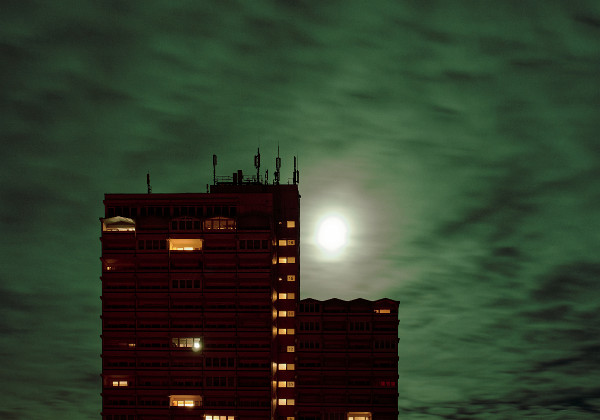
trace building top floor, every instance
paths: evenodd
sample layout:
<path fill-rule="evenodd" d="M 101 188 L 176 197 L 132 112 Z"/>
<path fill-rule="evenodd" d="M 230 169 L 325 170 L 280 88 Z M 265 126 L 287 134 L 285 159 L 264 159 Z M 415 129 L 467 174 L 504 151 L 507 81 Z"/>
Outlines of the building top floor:
<path fill-rule="evenodd" d="M 348 301 L 335 298 L 324 300 L 318 300 L 311 298 L 307 298 L 299 301 L 299 315 L 314 313 L 334 316 L 348 314 L 377 314 L 384 315 L 388 314 L 397 316 L 400 302 L 386 298 L 379 299 L 373 301 L 360 298 Z"/>

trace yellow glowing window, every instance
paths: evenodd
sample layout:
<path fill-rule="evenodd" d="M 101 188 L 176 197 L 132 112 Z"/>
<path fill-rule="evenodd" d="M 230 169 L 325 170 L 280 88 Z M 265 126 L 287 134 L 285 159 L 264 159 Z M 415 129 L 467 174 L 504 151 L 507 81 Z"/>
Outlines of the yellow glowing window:
<path fill-rule="evenodd" d="M 291 388 L 295 387 L 295 382 L 293 381 L 278 381 L 278 387 L 283 388 Z"/>
<path fill-rule="evenodd" d="M 294 299 L 295 297 L 295 293 L 279 293 L 279 299 Z"/>
<path fill-rule="evenodd" d="M 295 420 L 295 417 L 289 416 L 288 417 L 287 415 L 286 420 Z"/>
<path fill-rule="evenodd" d="M 279 330 L 279 334 L 286 335 L 291 335 L 295 334 L 295 329 L 284 329 L 280 328 Z"/>
<path fill-rule="evenodd" d="M 288 220 L 287 223 L 287 228 L 295 228 L 295 221 L 293 220 Z"/>
<path fill-rule="evenodd" d="M 287 352 L 295 352 L 295 346 L 287 346 Z"/>
<path fill-rule="evenodd" d="M 279 316 L 282 317 L 294 317 L 295 315 L 295 311 L 279 311 Z"/>
<path fill-rule="evenodd" d="M 287 245 L 290 246 L 296 245 L 295 244 L 295 240 L 291 239 L 288 239 L 287 241 Z"/>
<path fill-rule="evenodd" d="M 295 281 L 296 277 L 295 279 L 295 275 L 288 275 L 287 277 L 287 281 Z"/>
<path fill-rule="evenodd" d="M 375 309 L 375 313 L 382 314 L 387 314 L 391 313 L 391 310 L 389 309 Z"/>
<path fill-rule="evenodd" d="M 287 246 L 287 240 L 283 239 L 280 239 L 279 242 L 279 246 Z"/>
<path fill-rule="evenodd" d="M 295 400 L 293 399 L 279 399 L 278 403 L 282 406 L 289 405 L 295 405 Z"/>
<path fill-rule="evenodd" d="M 205 413 L 204 418 L 204 420 L 235 420 L 235 416 L 231 415 L 206 415 Z"/>
<path fill-rule="evenodd" d="M 278 366 L 279 370 L 295 370 L 295 365 L 293 364 L 280 363 Z"/>
<path fill-rule="evenodd" d="M 347 420 L 372 420 L 372 416 L 370 412 L 349 412 L 347 418 Z"/>
<path fill-rule="evenodd" d="M 171 238 L 169 241 L 169 249 L 173 251 L 196 251 L 202 249 L 202 239 L 188 239 L 190 238 L 180 239 L 182 238 L 177 239 Z"/>
<path fill-rule="evenodd" d="M 112 386 L 115 387 L 124 387 L 128 386 L 128 381 L 124 380 L 114 380 L 116 381 L 112 381 Z"/>
<path fill-rule="evenodd" d="M 187 407 L 202 406 L 202 397 L 199 395 L 170 395 L 170 405 L 176 407 Z"/>

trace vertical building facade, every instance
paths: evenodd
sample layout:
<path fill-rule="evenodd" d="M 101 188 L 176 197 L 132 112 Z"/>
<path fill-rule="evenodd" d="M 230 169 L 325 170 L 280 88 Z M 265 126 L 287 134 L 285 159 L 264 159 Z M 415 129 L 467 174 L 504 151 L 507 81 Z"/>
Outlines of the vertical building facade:
<path fill-rule="evenodd" d="M 300 198 L 297 185 L 265 185 L 237 173 L 230 180 L 213 184 L 209 193 L 161 194 L 105 194 L 105 216 L 101 218 L 102 268 L 102 416 L 104 420 L 200 419 L 208 420 L 314 420 L 318 419 L 383 420 L 397 417 L 397 301 L 300 301 Z M 390 361 L 386 367 L 377 365 L 384 359 Z"/>

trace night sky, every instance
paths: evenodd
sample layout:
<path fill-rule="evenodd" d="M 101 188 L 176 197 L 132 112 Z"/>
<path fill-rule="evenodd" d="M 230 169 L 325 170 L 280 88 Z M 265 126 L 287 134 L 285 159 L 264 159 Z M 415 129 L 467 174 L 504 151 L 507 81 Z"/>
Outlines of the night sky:
<path fill-rule="evenodd" d="M 299 158 L 302 217 L 302 297 L 389 298 L 400 300 L 399 401 L 401 419 L 591 419 L 600 416 L 600 4 L 594 1 L 232 1 L 3 1 L 0 14 L 1 134 L 2 140 L 0 198 L 2 242 L 0 284 L 0 419 L 98 419 L 100 408 L 100 222 L 103 193 L 146 193 L 146 172 L 150 170 L 153 192 L 204 192 L 212 179 L 212 154 L 219 155 L 218 174 L 227 175 L 240 168 L 250 175 L 257 146 L 272 178 L 279 143 L 284 184 L 292 175 L 293 155 Z M 313 238 L 319 219 L 334 211 L 349 222 L 349 245 L 336 259 L 323 256 Z"/>

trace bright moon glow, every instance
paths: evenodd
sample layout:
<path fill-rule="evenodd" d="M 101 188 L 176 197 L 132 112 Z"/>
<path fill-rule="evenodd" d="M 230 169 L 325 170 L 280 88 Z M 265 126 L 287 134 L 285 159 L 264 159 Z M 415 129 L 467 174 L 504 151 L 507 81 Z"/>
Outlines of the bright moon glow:
<path fill-rule="evenodd" d="M 331 253 L 334 253 L 341 250 L 346 245 L 347 239 L 347 227 L 345 223 L 341 218 L 334 216 L 329 216 L 320 223 L 317 236 L 317 243 L 325 250 Z"/>

